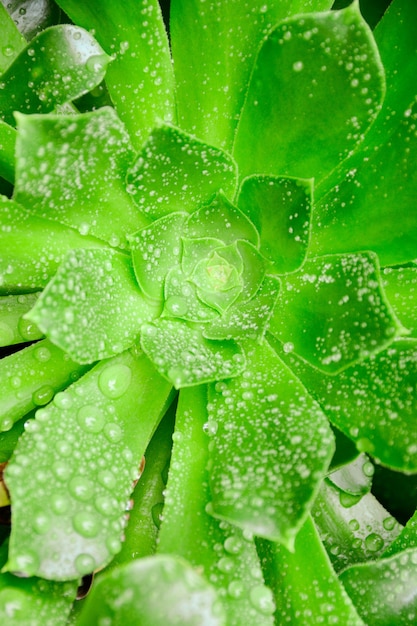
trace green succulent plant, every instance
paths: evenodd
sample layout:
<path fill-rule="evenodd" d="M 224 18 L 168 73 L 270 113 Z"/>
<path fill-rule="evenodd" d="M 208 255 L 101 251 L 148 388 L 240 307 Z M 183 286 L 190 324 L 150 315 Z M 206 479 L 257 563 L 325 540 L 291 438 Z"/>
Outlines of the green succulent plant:
<path fill-rule="evenodd" d="M 0 617 L 8 626 L 181 625 L 240 626 L 292 624 L 398 625 L 416 623 L 417 384 L 416 149 L 417 8 L 407 0 L 394 0 L 364 19 L 357 0 L 345 8 L 328 0 L 269 1 L 171 0 L 168 34 L 158 0 L 62 0 L 45 2 L 40 13 L 32 16 L 34 2 L 16 2 L 0 10 L 4 46 L 0 52 L 0 176 L 0 342 L 5 351 L 0 364 L 0 460 L 5 474 L 0 490 L 0 512 L 11 504 L 11 531 L 5 525 L 0 546 Z M 374 474 L 405 493 L 400 510 L 372 482 Z M 93 572 L 97 573 L 89 597 L 74 603 L 77 593 Z"/>

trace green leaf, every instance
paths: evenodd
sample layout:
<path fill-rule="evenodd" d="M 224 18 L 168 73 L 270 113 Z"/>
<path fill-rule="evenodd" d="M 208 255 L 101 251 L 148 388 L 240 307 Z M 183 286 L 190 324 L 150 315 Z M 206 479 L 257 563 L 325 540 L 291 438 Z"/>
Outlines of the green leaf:
<path fill-rule="evenodd" d="M 271 332 L 284 343 L 287 352 L 292 351 L 319 369 L 333 374 L 386 347 L 404 330 L 394 316 L 382 290 L 377 257 L 372 253 L 363 252 L 355 254 L 331 255 L 309 259 L 300 271 L 282 279 L 282 286 L 271 324 Z"/>
<path fill-rule="evenodd" d="M 76 229 L 83 235 L 87 234 L 100 238 L 114 246 L 126 247 L 125 235 L 144 226 L 144 220 L 125 188 L 126 173 L 134 154 L 124 127 L 112 108 L 104 108 L 94 112 L 78 115 L 18 116 L 18 124 L 15 200 L 23 205 L 35 216 L 53 220 Z"/>
<path fill-rule="evenodd" d="M 88 626 L 97 621 L 104 623 L 109 622 L 114 626 L 225 626 L 224 616 L 213 588 L 186 561 L 174 556 L 159 555 L 134 561 L 115 570 L 108 575 L 102 577 L 88 598 L 76 626 Z"/>
<path fill-rule="evenodd" d="M 253 224 L 242 211 L 230 203 L 221 191 L 208 205 L 203 206 L 193 213 L 188 220 L 185 232 L 185 236 L 191 238 L 213 238 L 220 239 L 226 245 L 232 244 L 237 240 L 245 240 L 259 249 L 259 236 Z"/>
<path fill-rule="evenodd" d="M 32 308 L 40 295 L 37 292 L 32 294 L 13 295 L 0 297 L 0 347 L 8 346 L 42 338 L 42 334 L 36 326 L 27 323 L 22 316 Z"/>
<path fill-rule="evenodd" d="M 1 623 L 11 626 L 65 626 L 72 603 L 76 596 L 78 581 L 67 582 L 63 583 L 43 580 L 39 578 L 19 578 L 8 573 L 0 573 L 0 617 Z M 0 549 L 0 566 L 3 566 L 7 559 L 7 552 L 8 542 L 4 542 Z"/>
<path fill-rule="evenodd" d="M 5 122 L 14 124 L 13 112 L 18 111 L 26 113 L 45 113 L 54 110 L 57 105 L 69 102 L 87 92 L 101 82 L 110 59 L 91 35 L 83 29 L 72 25 L 58 25 L 41 32 L 17 57 L 7 70 L 1 76 L 2 89 L 0 91 L 0 115 Z"/>
<path fill-rule="evenodd" d="M 49 403 L 56 392 L 65 387 L 85 372 L 87 368 L 76 363 L 60 349 L 52 344 L 49 340 L 46 339 L 31 345 L 0 360 L 0 376 L 2 383 L 0 390 L 0 430 L 8 430 L 12 427 L 14 422 L 20 419 L 35 408 Z"/>
<path fill-rule="evenodd" d="M 255 173 L 321 179 L 330 173 L 358 144 L 379 111 L 384 94 L 384 78 L 383 69 L 372 33 L 360 14 L 358 1 L 345 10 L 298 16 L 285 21 L 269 34 L 258 55 L 238 127 L 233 151 L 242 177 Z"/>
<path fill-rule="evenodd" d="M 331 8 L 332 0 L 279 0 L 272 0 L 266 3 L 262 0 L 253 0 L 249 3 L 238 0 L 218 1 L 207 4 L 202 0 L 172 0 L 170 27 L 177 87 L 178 116 L 182 127 L 209 143 L 230 150 L 251 71 L 260 43 L 275 24 L 290 15 L 314 9 L 318 11 Z"/>
<path fill-rule="evenodd" d="M 0 176 L 12 184 L 14 181 L 14 173 L 16 134 L 15 129 L 7 124 L 2 120 L 0 120 Z"/>
<path fill-rule="evenodd" d="M 416 388 L 417 370 L 417 341 L 413 339 L 400 339 L 391 344 L 389 348 L 376 354 L 332 377 L 323 377 L 322 373 L 297 359 L 294 355 L 284 352 L 280 354 L 301 379 L 309 391 L 320 403 L 329 419 L 341 430 L 356 443 L 357 448 L 372 455 L 379 463 L 396 470 L 408 473 L 417 471 L 417 449 L 415 441 L 415 418 L 417 402 Z"/>
<path fill-rule="evenodd" d="M 410 25 L 417 21 L 417 4 L 406 0 L 395 0 L 377 27 L 375 34 L 387 75 L 387 94 L 383 109 L 371 129 L 360 151 L 345 162 L 317 191 L 316 218 L 313 223 L 312 254 L 372 249 L 379 255 L 382 265 L 398 264 L 413 260 L 416 256 L 417 232 L 417 222 L 414 211 L 410 210 L 417 192 L 417 174 L 414 165 L 417 153 L 417 138 L 415 130 L 417 116 L 416 101 L 417 46 L 415 34 Z M 395 190 L 395 202 L 391 201 Z"/>
<path fill-rule="evenodd" d="M 220 189 L 232 197 L 235 191 L 237 174 L 235 163 L 227 153 L 201 142 L 179 129 L 171 126 L 160 126 L 153 130 L 137 159 L 130 169 L 128 176 L 129 190 L 142 212 L 152 219 L 156 219 L 175 211 L 193 212 L 200 204 L 206 203 Z"/>
<path fill-rule="evenodd" d="M 407 626 L 415 621 L 417 617 L 417 599 L 416 595 L 417 579 L 417 548 L 412 548 L 396 555 L 373 562 L 353 566 L 344 571 L 341 575 L 341 580 L 346 590 L 358 611 L 368 626 Z"/>
<path fill-rule="evenodd" d="M 239 207 L 249 218 L 256 227 L 260 237 L 260 250 L 264 257 L 272 263 L 271 268 L 267 271 L 279 274 L 296 271 L 303 263 L 306 255 L 310 231 L 310 217 L 313 189 L 312 181 L 266 176 L 252 176 L 244 180 L 240 188 L 237 203 Z"/>
<path fill-rule="evenodd" d="M 258 541 L 267 583 L 273 590 L 277 604 L 276 619 L 278 624 L 290 623 L 296 626 L 303 626 L 307 624 L 334 624 L 339 623 L 345 626 L 365 626 L 356 611 L 354 605 L 343 588 L 332 568 L 311 518 L 309 516 L 296 537 L 294 552 L 292 553 L 282 546 L 265 541 Z"/>
<path fill-rule="evenodd" d="M 412 337 L 417 338 L 417 266 L 412 267 L 394 268 L 385 268 L 382 277 L 386 294 L 391 305 L 394 311 L 403 324 L 407 329 Z"/>
<path fill-rule="evenodd" d="M 405 526 L 395 539 L 384 552 L 384 557 L 399 553 L 407 549 L 412 548 L 417 548 L 417 510 L 412 517 L 408 520 Z"/>
<path fill-rule="evenodd" d="M 118 354 L 133 345 L 138 338 L 142 324 L 154 318 L 157 312 L 144 298 L 137 286 L 129 257 L 111 249 L 80 249 L 69 253 L 31 311 L 25 317 L 33 322 L 57 345 L 64 350 L 80 363 L 89 363 Z"/>
<path fill-rule="evenodd" d="M 206 512 L 206 503 L 209 496 L 207 465 L 208 450 L 206 398 L 207 392 L 205 385 L 191 389 L 181 390 L 176 418 L 173 450 L 169 473 L 162 523 L 158 544 L 158 552 L 178 555 L 188 560 L 198 572 L 200 569 L 217 590 L 226 615 L 228 626 L 272 626 L 274 605 L 270 591 L 264 584 L 254 541 L 250 535 L 224 522 L 218 522 Z M 184 496 L 188 503 L 184 507 Z"/>
<path fill-rule="evenodd" d="M 169 272 L 166 278 L 164 294 L 165 298 L 163 314 L 167 317 L 178 317 L 184 320 L 199 323 L 204 323 L 218 317 L 217 311 L 203 303 L 197 294 L 199 293 L 195 285 L 187 279 L 179 267 L 174 267 Z"/>
<path fill-rule="evenodd" d="M 102 241 L 90 236 L 82 235 L 76 230 L 57 222 L 32 215 L 24 207 L 10 199 L 0 196 L 0 293 L 25 293 L 31 291 L 43 289 L 56 271 L 60 263 L 68 251 L 78 248 L 103 248 L 106 244 Z"/>
<path fill-rule="evenodd" d="M 266 328 L 271 316 L 277 299 L 279 288 L 279 281 L 274 277 L 266 276 L 260 286 L 256 296 L 247 302 L 243 303 L 238 303 L 229 309 L 220 317 L 210 322 L 210 324 L 204 328 L 203 333 L 206 338 L 211 339 L 233 339 L 237 340 L 250 339 L 260 339 L 264 335 Z"/>
<path fill-rule="evenodd" d="M 161 121 L 174 121 L 175 114 L 174 99 L 174 81 L 167 37 L 163 23 L 159 3 L 155 0 L 125 0 L 121 3 L 110 0 L 91 0 L 81 3 L 77 0 L 59 0 L 58 3 L 74 22 L 88 29 L 93 29 L 98 42 L 113 58 L 106 75 L 106 83 L 117 112 L 129 131 L 132 142 L 136 148 L 140 148 L 151 130 Z"/>
<path fill-rule="evenodd" d="M 374 467 L 365 454 L 361 454 L 351 462 L 331 472 L 328 476 L 328 480 L 343 493 L 350 495 L 361 497 L 370 492 L 372 484 L 372 477 L 374 473 Z"/>
<path fill-rule="evenodd" d="M 110 360 L 102 362 L 64 392 L 57 395 L 48 407 L 39 411 L 21 439 L 7 468 L 6 479 L 11 495 L 12 507 L 12 530 L 7 570 L 57 580 L 78 578 L 108 563 L 120 549 L 126 506 L 133 482 L 138 476 L 139 464 L 149 440 L 165 410 L 171 387 L 159 376 L 144 355 L 127 352 Z M 157 385 L 158 395 L 152 392 Z M 39 456 L 39 450 L 48 452 Z"/>
<path fill-rule="evenodd" d="M 181 251 L 181 238 L 187 214 L 178 212 L 163 217 L 128 237 L 130 245 L 136 278 L 143 292 L 150 298 L 160 302 L 163 298 L 164 292 L 164 282 L 169 270 L 179 262 Z"/>
<path fill-rule="evenodd" d="M 37 33 L 60 20 L 60 11 L 53 0 L 36 0 L 36 3 L 29 0 L 12 0 L 7 3 L 7 8 L 14 22 L 19 30 L 27 40 L 31 40 Z"/>
<path fill-rule="evenodd" d="M 141 336 L 141 347 L 155 365 L 162 376 L 168 379 L 177 388 L 190 386 L 239 375 L 245 367 L 245 357 L 239 345 L 233 341 L 213 341 L 204 338 L 201 331 L 192 328 L 182 321 L 159 319 L 152 324 L 144 324 Z"/>
<path fill-rule="evenodd" d="M 4 5 L 0 3 L 0 20 L 2 27 L 2 47 L 0 50 L 0 74 L 6 70 L 18 54 L 26 45 L 26 41 L 19 31 L 14 21 Z"/>
<path fill-rule="evenodd" d="M 340 490 L 327 479 L 322 484 L 312 510 L 312 515 L 334 569 L 338 572 L 354 564 L 374 560 L 380 557 L 399 534 L 402 527 L 378 501 L 370 492 L 359 497 Z"/>
<path fill-rule="evenodd" d="M 209 395 L 209 432 L 213 434 L 210 446 L 210 486 L 212 501 L 210 508 L 214 515 L 244 529 L 291 547 L 295 536 L 304 520 L 333 453 L 333 437 L 326 419 L 317 403 L 309 396 L 304 388 L 266 343 L 246 346 L 247 365 L 244 373 L 237 378 L 211 385 Z"/>

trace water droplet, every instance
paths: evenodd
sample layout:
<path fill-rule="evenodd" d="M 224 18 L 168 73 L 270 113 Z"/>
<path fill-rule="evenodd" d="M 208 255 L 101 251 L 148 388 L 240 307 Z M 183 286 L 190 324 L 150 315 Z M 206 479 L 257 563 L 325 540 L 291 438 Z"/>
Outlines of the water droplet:
<path fill-rule="evenodd" d="M 294 344 L 291 342 L 287 342 L 283 344 L 283 349 L 285 353 L 291 353 L 294 349 Z"/>
<path fill-rule="evenodd" d="M 20 377 L 18 376 L 14 376 L 10 379 L 10 383 L 12 387 L 12 388 L 17 389 L 21 386 L 22 381 Z"/>
<path fill-rule="evenodd" d="M 293 64 L 293 70 L 297 72 L 303 71 L 304 65 L 302 61 L 298 61 Z"/>
<path fill-rule="evenodd" d="M 9 430 L 13 427 L 14 423 L 13 419 L 9 416 L 4 416 L 4 417 L 0 419 L 0 431 L 4 432 Z"/>
<path fill-rule="evenodd" d="M 388 531 L 393 530 L 396 524 L 397 523 L 395 518 L 391 516 L 389 516 L 383 520 L 383 527 Z"/>
<path fill-rule="evenodd" d="M 87 501 L 91 498 L 94 493 L 94 486 L 92 481 L 85 477 L 80 476 L 76 476 L 72 478 L 69 484 L 69 490 L 72 495 L 78 500 L 83 501 Z"/>
<path fill-rule="evenodd" d="M 243 582 L 235 580 L 237 581 L 232 581 L 228 586 L 227 590 L 230 597 L 234 599 L 239 599 L 237 598 L 243 597 L 242 596 L 244 592 L 244 587 Z"/>
<path fill-rule="evenodd" d="M 370 461 L 366 461 L 368 462 L 365 462 L 362 468 L 363 472 L 367 477 L 371 477 L 374 475 L 375 469 L 374 465 Z"/>
<path fill-rule="evenodd" d="M 214 436 L 216 433 L 218 429 L 218 423 L 214 420 L 210 420 L 204 424 L 203 427 L 204 432 L 208 434 L 210 436 Z"/>
<path fill-rule="evenodd" d="M 224 549 L 228 552 L 232 554 L 239 554 L 241 551 L 243 546 L 242 542 L 239 538 L 235 537 L 232 536 L 227 538 L 224 543 Z"/>
<path fill-rule="evenodd" d="M 106 541 L 106 545 L 111 555 L 115 555 L 116 554 L 120 551 L 122 546 L 121 541 L 117 538 L 113 537 L 109 537 Z"/>
<path fill-rule="evenodd" d="M 0 346 L 2 347 L 10 345 L 13 342 L 14 338 L 14 332 L 12 328 L 7 324 L 3 322 L 0 322 Z"/>
<path fill-rule="evenodd" d="M 66 480 L 70 478 L 72 472 L 71 468 L 68 464 L 63 461 L 56 461 L 52 466 L 52 470 L 56 478 L 60 480 Z"/>
<path fill-rule="evenodd" d="M 8 58 L 12 57 L 15 51 L 13 47 L 11 46 L 4 46 L 2 50 L 3 55 Z"/>
<path fill-rule="evenodd" d="M 32 401 L 35 406 L 42 406 L 48 404 L 52 399 L 54 395 L 54 389 L 49 385 L 45 385 L 36 390 L 32 395 Z"/>
<path fill-rule="evenodd" d="M 34 516 L 33 522 L 33 526 L 35 531 L 39 534 L 44 534 L 49 531 L 52 522 L 51 517 L 44 512 L 40 512 L 40 513 Z"/>
<path fill-rule="evenodd" d="M 359 502 L 361 498 L 361 495 L 353 495 L 346 492 L 340 492 L 339 498 L 340 502 L 341 505 L 346 508 L 349 508 L 353 506 Z"/>
<path fill-rule="evenodd" d="M 235 561 L 230 557 L 223 557 L 218 561 L 217 566 L 219 570 L 225 573 L 230 573 L 235 567 Z"/>
<path fill-rule="evenodd" d="M 365 539 L 365 548 L 371 552 L 376 552 L 380 550 L 384 545 L 384 541 L 382 537 L 378 534 L 374 533 L 370 533 Z"/>
<path fill-rule="evenodd" d="M 182 316 L 186 314 L 188 310 L 188 306 L 187 302 L 184 298 L 177 296 L 170 296 L 166 301 L 165 306 L 167 310 L 171 315 L 176 316 Z"/>
<path fill-rule="evenodd" d="M 54 400 L 54 404 L 59 408 L 64 409 L 68 409 L 72 407 L 73 401 L 72 397 L 69 392 L 60 392 L 55 395 Z"/>
<path fill-rule="evenodd" d="M 114 423 L 109 423 L 105 425 L 104 429 L 104 433 L 106 437 L 110 442 L 115 443 L 116 443 L 122 440 L 123 434 L 121 427 L 118 424 Z"/>
<path fill-rule="evenodd" d="M 51 357 L 51 353 L 49 349 L 45 347 L 38 347 L 34 352 L 34 357 L 37 361 L 41 362 L 45 362 L 49 361 Z"/>
<path fill-rule="evenodd" d="M 81 554 L 76 557 L 75 562 L 75 567 L 81 576 L 83 575 L 94 571 L 95 567 L 95 560 L 91 555 L 87 554 Z"/>
<path fill-rule="evenodd" d="M 31 341 L 38 338 L 40 334 L 39 330 L 35 324 L 29 320 L 21 318 L 18 323 L 18 331 L 21 336 L 24 340 Z"/>
<path fill-rule="evenodd" d="M 92 514 L 87 511 L 81 511 L 76 514 L 73 519 L 73 526 L 76 531 L 77 532 L 84 537 L 88 538 L 92 538 L 97 536 L 100 528 L 100 523 L 96 516 Z"/>
<path fill-rule="evenodd" d="M 100 389 L 105 396 L 112 399 L 119 398 L 126 392 L 130 385 L 132 373 L 130 368 L 122 363 L 109 366 L 100 373 L 98 384 Z"/>
<path fill-rule="evenodd" d="M 269 615 L 273 613 L 275 609 L 275 605 L 272 594 L 271 590 L 266 587 L 262 585 L 257 585 L 251 589 L 249 595 L 252 606 L 262 614 Z"/>
<path fill-rule="evenodd" d="M 99 484 L 106 488 L 111 490 L 112 489 L 116 486 L 116 478 L 113 473 L 109 470 L 101 470 L 98 475 L 97 478 Z"/>
<path fill-rule="evenodd" d="M 159 529 L 161 524 L 161 520 L 163 508 L 164 504 L 161 502 L 159 503 L 158 503 L 153 506 L 151 511 L 152 519 L 156 527 Z"/>
<path fill-rule="evenodd" d="M 104 427 L 105 421 L 105 417 L 102 410 L 98 407 L 93 405 L 85 405 L 79 409 L 77 415 L 77 421 L 83 430 L 89 433 L 98 433 L 102 431 Z"/>
<path fill-rule="evenodd" d="M 349 522 L 349 526 L 353 531 L 357 531 L 360 527 L 359 521 L 355 519 L 351 519 Z"/>
<path fill-rule="evenodd" d="M 111 516 L 116 512 L 117 508 L 117 501 L 113 498 L 109 496 L 103 495 L 96 498 L 95 502 L 95 506 L 98 512 L 106 516 Z"/>

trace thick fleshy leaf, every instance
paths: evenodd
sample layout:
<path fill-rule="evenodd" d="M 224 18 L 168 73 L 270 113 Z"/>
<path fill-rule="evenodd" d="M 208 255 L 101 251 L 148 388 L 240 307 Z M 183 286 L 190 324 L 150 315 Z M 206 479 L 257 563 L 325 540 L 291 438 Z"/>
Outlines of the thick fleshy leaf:
<path fill-rule="evenodd" d="M 25 48 L 26 44 L 26 40 L 19 31 L 16 24 L 3 4 L 0 3 L 0 20 L 2 27 L 2 47 L 0 50 L 0 74 L 4 72 L 21 50 Z"/>
<path fill-rule="evenodd" d="M 125 247 L 125 235 L 144 226 L 145 222 L 125 188 L 125 178 L 128 167 L 134 155 L 126 130 L 112 109 L 107 107 L 90 113 L 76 115 L 18 116 L 18 127 L 15 198 L 35 216 L 56 221 L 76 229 L 82 234 L 101 238 L 114 246 Z"/>
<path fill-rule="evenodd" d="M 269 34 L 258 55 L 238 127 L 233 153 L 238 163 L 241 176 L 259 173 L 274 175 L 321 179 L 330 173 L 358 144 L 379 111 L 384 94 L 384 80 L 383 69 L 372 33 L 360 13 L 359 4 L 356 0 L 345 10 L 298 16 L 285 21 Z"/>
<path fill-rule="evenodd" d="M 211 508 L 213 515 L 258 535 L 291 546 L 317 491 L 319 482 L 326 471 L 333 452 L 333 437 L 326 419 L 317 403 L 309 396 L 305 389 L 266 343 L 246 345 L 247 365 L 244 373 L 235 379 L 218 383 L 209 390 L 209 433 L 213 433 L 210 447 L 210 487 L 212 498 Z"/>
<path fill-rule="evenodd" d="M 239 302 L 248 302 L 258 291 L 264 279 L 266 273 L 269 269 L 269 264 L 254 246 L 246 241 L 239 240 L 237 243 L 237 247 L 243 261 L 242 280 L 242 292 L 239 298 Z"/>
<path fill-rule="evenodd" d="M 186 213 L 177 212 L 162 218 L 135 233 L 129 237 L 134 269 L 137 281 L 145 294 L 154 300 L 161 301 L 164 294 L 164 281 L 170 269 L 179 262 L 181 251 L 181 236 L 187 216 Z"/>
<path fill-rule="evenodd" d="M 57 345 L 64 350 L 80 363 L 89 363 L 118 354 L 133 345 L 138 338 L 142 324 L 154 318 L 157 311 L 146 301 L 137 286 L 129 257 L 111 249 L 96 250 L 90 249 L 80 249 L 69 253 L 56 274 L 26 318 L 33 322 Z"/>
<path fill-rule="evenodd" d="M 170 28 L 177 86 L 178 115 L 182 127 L 206 141 L 230 150 L 254 60 L 260 44 L 271 28 L 281 20 L 291 15 L 308 11 L 330 9 L 333 0 L 272 0 L 267 3 L 260 0 L 245 2 L 241 0 L 211 1 L 208 6 L 203 0 L 172 0 Z"/>
<path fill-rule="evenodd" d="M 412 517 L 407 521 L 407 523 L 400 533 L 384 553 L 384 556 L 390 556 L 401 552 L 407 549 L 412 548 L 417 548 L 417 510 Z"/>
<path fill-rule="evenodd" d="M 221 239 L 225 245 L 233 244 L 237 240 L 245 240 L 258 248 L 259 246 L 259 235 L 254 226 L 247 216 L 239 209 L 231 204 L 223 193 L 218 193 L 209 205 L 203 206 L 191 215 L 187 223 L 185 234 L 186 237 L 195 238 L 214 238 Z"/>
<path fill-rule="evenodd" d="M 272 626 L 274 606 L 271 592 L 264 584 L 254 541 L 250 535 L 224 522 L 220 522 L 209 515 L 206 510 L 206 504 L 209 497 L 208 477 L 206 468 L 208 455 L 208 437 L 204 431 L 207 426 L 207 391 L 205 385 L 181 391 L 176 417 L 173 450 L 169 473 L 162 523 L 158 543 L 158 552 L 178 555 L 187 559 L 197 570 L 201 570 L 219 592 L 219 598 L 224 607 L 228 626 Z M 184 496 L 188 503 L 184 507 Z"/>
<path fill-rule="evenodd" d="M 165 298 L 163 314 L 169 317 L 178 317 L 184 320 L 199 323 L 204 323 L 219 317 L 217 311 L 203 303 L 197 295 L 197 289 L 194 283 L 190 282 L 183 273 L 179 266 L 171 269 L 166 278 L 164 294 Z"/>
<path fill-rule="evenodd" d="M 228 196 L 233 197 L 237 181 L 236 165 L 228 154 L 218 149 L 203 143 L 179 129 L 171 126 L 162 126 L 154 129 L 136 161 L 129 171 L 128 179 L 129 189 L 142 212 L 152 219 L 157 219 L 174 211 L 183 211 L 192 212 L 201 204 L 208 202 L 215 193 L 221 188 Z"/>
<path fill-rule="evenodd" d="M 4 122 L 0 119 L 0 176 L 12 184 L 14 181 L 14 163 L 15 155 L 16 133 L 15 129 Z"/>
<path fill-rule="evenodd" d="M 277 608 L 276 614 L 277 624 L 289 623 L 296 626 L 303 626 L 307 624 L 342 624 L 346 626 L 365 626 L 354 606 L 332 568 L 312 520 L 308 517 L 296 538 L 293 554 L 279 544 L 262 541 L 258 542 L 267 582 L 274 592 Z"/>
<path fill-rule="evenodd" d="M 309 367 L 290 353 L 285 354 L 285 346 L 281 355 L 300 378 L 308 390 L 320 403 L 329 419 L 350 438 L 354 440 L 358 449 L 369 454 L 380 463 L 395 470 L 408 473 L 417 471 L 417 454 L 415 417 L 417 402 L 416 388 L 417 372 L 417 339 L 402 339 L 394 342 L 389 348 L 334 376 L 326 378 L 317 369 Z"/>
<path fill-rule="evenodd" d="M 7 467 L 6 480 L 11 494 L 12 508 L 12 530 L 7 570 L 57 580 L 77 578 L 106 564 L 120 550 L 125 511 L 133 480 L 137 478 L 139 465 L 147 444 L 161 416 L 165 411 L 170 387 L 156 372 L 144 355 L 127 352 L 98 365 L 67 390 L 57 395 L 48 407 L 37 412 L 35 420 L 29 423 Z M 159 394 L 150 392 L 156 384 Z M 49 453 L 40 455 L 39 450 Z"/>
<path fill-rule="evenodd" d="M 57 0 L 59 4 L 74 22 L 88 29 L 93 29 L 98 42 L 113 58 L 106 75 L 106 83 L 117 111 L 129 131 L 132 141 L 136 148 L 140 148 L 151 130 L 162 121 L 174 121 L 175 114 L 173 74 L 166 32 L 163 23 L 159 3 L 155 0 L 124 0 L 118 3 L 111 0 L 91 0 L 81 3 L 77 0 Z"/>
<path fill-rule="evenodd" d="M 13 112 L 18 111 L 24 113 L 46 113 L 54 110 L 57 105 L 69 102 L 92 89 L 102 81 L 110 58 L 90 34 L 83 29 L 72 25 L 58 25 L 41 32 L 17 57 L 7 70 L 1 76 L 2 89 L 0 89 L 0 117 L 7 123 L 14 124 Z"/>
<path fill-rule="evenodd" d="M 318 257 L 308 260 L 300 271 L 282 279 L 282 286 L 271 324 L 271 332 L 283 342 L 287 352 L 292 351 L 316 367 L 328 373 L 337 373 L 357 361 L 386 347 L 404 330 L 394 316 L 382 290 L 376 254 L 363 253 Z"/>
<path fill-rule="evenodd" d="M 162 318 L 157 320 L 152 324 L 145 324 L 142 330 L 141 339 L 141 347 L 155 365 L 160 373 L 171 382 L 177 388 L 186 387 L 239 375 L 245 369 L 245 357 L 239 345 L 233 341 L 213 341 L 204 338 L 201 331 L 190 327 L 186 323 Z"/>
<path fill-rule="evenodd" d="M 387 75 L 387 94 L 383 109 L 365 140 L 363 148 L 344 163 L 317 191 L 318 200 L 313 224 L 312 253 L 323 253 L 371 249 L 378 253 L 382 265 L 399 264 L 415 259 L 417 243 L 417 220 L 413 208 L 417 190 L 417 175 L 415 166 L 417 151 L 417 137 L 416 133 L 417 107 L 415 96 L 417 92 L 417 49 L 415 33 L 409 25 L 417 23 L 417 4 L 406 0 L 394 0 L 376 29 L 375 34 Z"/>
<path fill-rule="evenodd" d="M 406 327 L 412 337 L 417 338 L 417 266 L 412 267 L 396 268 L 385 268 L 382 276 L 385 292 L 393 309 L 403 325 Z"/>
<path fill-rule="evenodd" d="M 6 463 L 11 457 L 19 439 L 24 429 L 26 418 L 15 423 L 11 429 L 7 431 L 0 432 L 0 463 Z M 28 419 L 34 416 L 30 413 L 27 417 Z"/>
<path fill-rule="evenodd" d="M 173 556 L 160 555 L 134 561 L 117 569 L 100 579 L 89 597 L 76 626 L 91 626 L 94 622 L 109 623 L 115 626 L 226 626 L 221 606 L 213 588 L 185 561 Z"/>
<path fill-rule="evenodd" d="M 0 573 L 0 619 L 2 624 L 9 626 L 65 626 L 72 602 L 75 600 L 78 584 L 76 580 L 63 583 L 43 580 L 39 578 L 19 578 L 9 573 Z M 0 547 L 0 567 L 4 565 L 7 559 L 8 541 Z"/>
<path fill-rule="evenodd" d="M 183 271 L 186 275 L 190 275 L 193 271 L 198 262 L 199 262 L 206 258 L 218 248 L 224 247 L 224 242 L 220 239 L 212 237 L 194 237 L 190 238 L 186 237 L 182 237 L 182 245 L 181 266 Z"/>
<path fill-rule="evenodd" d="M 60 349 L 45 339 L 0 360 L 0 377 L 2 381 L 0 389 L 0 430 L 9 430 L 13 424 L 35 408 L 49 403 L 56 392 L 65 387 L 85 372 L 87 368 L 76 363 Z"/>
<path fill-rule="evenodd" d="M 37 292 L 32 294 L 13 295 L 0 297 L 0 347 L 13 345 L 42 338 L 42 332 L 34 325 L 30 325 L 21 317 L 32 308 L 37 300 L 39 295 Z"/>
<path fill-rule="evenodd" d="M 43 289 L 55 273 L 60 263 L 68 251 L 79 248 L 101 248 L 106 245 L 103 241 L 91 236 L 81 235 L 79 231 L 52 220 L 42 218 L 32 215 L 21 205 L 5 197 L 0 196 L 0 293 L 25 293 L 31 291 Z"/>
<path fill-rule="evenodd" d="M 401 553 L 373 562 L 353 566 L 344 571 L 341 575 L 341 580 L 345 588 L 355 605 L 356 609 L 368 626 L 408 626 L 417 620 L 417 548 L 412 548 Z"/>
<path fill-rule="evenodd" d="M 238 303 L 227 311 L 220 317 L 211 322 L 203 331 L 204 336 L 209 339 L 233 339 L 237 340 L 261 338 L 264 334 L 274 308 L 277 299 L 279 288 L 279 281 L 274 277 L 266 275 L 255 297 L 249 301 L 244 303 Z"/>
<path fill-rule="evenodd" d="M 272 263 L 271 267 L 268 271 L 280 274 L 295 271 L 301 266 L 306 255 L 310 230 L 310 217 L 313 188 L 312 181 L 286 178 L 276 178 L 269 176 L 252 176 L 244 180 L 240 189 L 237 203 L 239 207 L 250 219 L 256 227 L 260 236 L 260 250 L 264 257 Z"/>
<path fill-rule="evenodd" d="M 353 564 L 375 560 L 383 554 L 387 548 L 398 536 L 402 527 L 378 501 L 373 495 L 369 493 L 359 498 L 337 488 L 326 479 L 322 484 L 312 510 L 312 515 L 330 559 L 334 568 L 338 572 Z"/>
<path fill-rule="evenodd" d="M 350 463 L 331 472 L 328 476 L 328 480 L 343 493 L 360 497 L 370 492 L 372 484 L 372 479 L 374 472 L 374 466 L 365 454 L 361 454 Z"/>

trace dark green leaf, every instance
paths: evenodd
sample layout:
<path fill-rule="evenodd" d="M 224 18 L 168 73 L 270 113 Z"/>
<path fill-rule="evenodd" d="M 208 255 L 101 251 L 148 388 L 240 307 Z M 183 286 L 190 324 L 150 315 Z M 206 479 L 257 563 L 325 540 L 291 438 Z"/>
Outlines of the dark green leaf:
<path fill-rule="evenodd" d="M 396 538 L 391 544 L 384 552 L 384 557 L 399 553 L 410 548 L 417 548 L 417 510 L 412 517 L 408 520 L 405 526 Z"/>
<path fill-rule="evenodd" d="M 10 126 L 0 119 L 0 176 L 12 183 L 14 182 L 15 156 L 16 132 L 14 128 Z"/>
<path fill-rule="evenodd" d="M 89 363 L 118 354 L 133 345 L 138 338 L 142 324 L 154 318 L 157 312 L 144 298 L 137 286 L 129 257 L 111 249 L 80 249 L 69 253 L 33 308 L 25 317 L 35 323 L 53 342 L 64 350 L 80 363 Z"/>
<path fill-rule="evenodd" d="M 328 373 L 337 373 L 355 362 L 388 346 L 404 330 L 394 316 L 382 290 L 379 273 L 378 260 L 375 254 L 363 252 L 355 254 L 331 255 L 309 259 L 300 271 L 284 278 L 271 324 L 271 332 L 282 341 L 287 352 L 293 351 L 314 366 Z"/>
<path fill-rule="evenodd" d="M 100 83 L 104 77 L 106 68 L 110 58 L 102 49 L 91 35 L 83 29 L 72 25 L 59 25 L 43 31 L 21 52 L 10 66 L 1 76 L 0 103 L 0 116 L 6 123 L 14 124 L 14 111 L 26 113 L 45 113 L 54 110 L 56 106 L 70 101 L 85 93 Z"/>
<path fill-rule="evenodd" d="M 378 52 L 371 32 L 360 14 L 358 2 L 353 2 L 351 6 L 341 11 L 298 16 L 285 21 L 269 34 L 258 55 L 236 135 L 234 154 L 242 177 L 256 173 L 321 179 L 327 175 L 356 147 L 379 111 L 384 94 L 384 75 Z"/>

